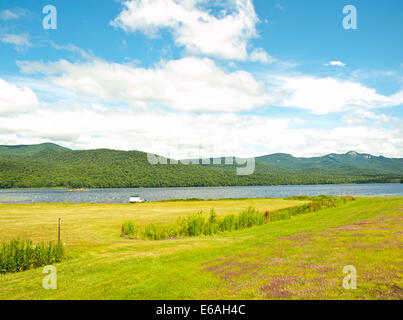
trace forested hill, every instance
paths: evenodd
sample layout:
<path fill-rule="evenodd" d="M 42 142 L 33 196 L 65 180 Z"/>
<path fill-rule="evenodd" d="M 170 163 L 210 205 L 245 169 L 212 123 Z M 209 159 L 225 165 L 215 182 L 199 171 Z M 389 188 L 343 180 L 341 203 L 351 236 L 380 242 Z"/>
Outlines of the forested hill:
<path fill-rule="evenodd" d="M 157 187 L 180 186 L 213 186 L 258 185 L 304 184 L 341 183 L 390 182 L 401 182 L 403 178 L 403 159 L 391 159 L 353 153 L 342 155 L 331 155 L 315 158 L 295 158 L 289 155 L 273 155 L 262 157 L 256 159 L 256 169 L 253 175 L 245 176 L 236 176 L 236 166 L 228 166 L 222 165 L 212 166 L 188 164 L 152 165 L 148 162 L 146 153 L 135 151 L 118 151 L 105 149 L 82 151 L 74 151 L 51 144 L 20 147 L 24 152 L 10 153 L 8 147 L 0 147 L 0 188 L 59 187 L 77 188 L 81 187 L 94 188 L 119 187 Z M 17 145 L 11 149 L 18 150 Z"/>
<path fill-rule="evenodd" d="M 28 145 L 3 146 L 0 145 L 0 156 L 31 156 L 46 151 L 58 152 L 69 151 L 70 149 L 51 143 L 42 143 L 44 144 Z"/>

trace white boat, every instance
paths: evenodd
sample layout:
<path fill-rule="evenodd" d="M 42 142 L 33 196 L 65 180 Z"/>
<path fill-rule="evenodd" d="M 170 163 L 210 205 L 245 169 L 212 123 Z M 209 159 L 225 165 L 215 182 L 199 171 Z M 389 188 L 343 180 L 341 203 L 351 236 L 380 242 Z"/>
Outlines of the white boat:
<path fill-rule="evenodd" d="M 135 196 L 131 196 L 129 200 L 130 203 L 140 203 L 144 202 L 144 199 L 141 199 L 139 195 L 133 195 Z"/>

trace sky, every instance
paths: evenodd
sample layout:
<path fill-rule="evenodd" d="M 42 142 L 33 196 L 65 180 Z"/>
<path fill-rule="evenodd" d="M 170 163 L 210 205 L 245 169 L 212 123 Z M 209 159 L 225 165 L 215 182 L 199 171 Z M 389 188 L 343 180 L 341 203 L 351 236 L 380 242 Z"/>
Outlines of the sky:
<path fill-rule="evenodd" d="M 74 149 L 93 149 L 102 148 L 145 151 L 175 158 L 232 156 L 251 157 L 274 153 L 285 153 L 305 157 L 353 151 L 391 157 L 403 157 L 403 2 L 399 0 L 380 1 L 374 0 L 168 0 L 68 0 L 0 0 L 0 145 L 10 145 L 52 142 Z M 50 4 L 56 11 L 43 10 Z M 356 11 L 342 11 L 348 5 Z"/>

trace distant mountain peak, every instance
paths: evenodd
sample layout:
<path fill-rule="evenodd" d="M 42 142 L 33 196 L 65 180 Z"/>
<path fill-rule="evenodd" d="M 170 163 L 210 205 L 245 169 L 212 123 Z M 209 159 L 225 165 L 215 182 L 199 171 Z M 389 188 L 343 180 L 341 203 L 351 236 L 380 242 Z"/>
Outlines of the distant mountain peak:
<path fill-rule="evenodd" d="M 346 153 L 348 155 L 353 156 L 357 156 L 360 154 L 354 151 L 350 151 Z"/>

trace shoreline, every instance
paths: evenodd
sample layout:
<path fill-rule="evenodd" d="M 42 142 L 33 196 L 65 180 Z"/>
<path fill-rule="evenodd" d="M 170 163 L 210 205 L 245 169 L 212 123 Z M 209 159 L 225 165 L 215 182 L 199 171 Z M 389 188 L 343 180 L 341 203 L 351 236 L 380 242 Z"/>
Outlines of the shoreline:
<path fill-rule="evenodd" d="M 5 202 L 0 202 L 0 206 L 6 206 L 15 205 L 19 206 L 42 205 L 50 205 L 54 206 L 57 205 L 64 206 L 62 205 L 71 206 L 116 206 L 134 206 L 132 207 L 156 204 L 188 203 L 191 202 L 197 203 L 198 202 L 220 202 L 253 201 L 276 200 L 291 201 L 289 200 L 303 201 L 307 201 L 311 198 L 320 197 L 318 196 L 307 196 L 307 199 L 297 199 L 298 196 L 290 196 L 288 197 L 270 197 L 248 198 L 231 198 L 209 199 L 175 199 L 161 200 L 149 201 L 135 204 L 127 202 L 104 202 L 100 203 L 90 202 L 82 202 L 78 203 L 74 202 L 12 202 L 9 203 Z M 334 195 L 325 195 L 325 196 L 341 198 L 367 199 L 382 199 L 386 200 L 393 199 L 403 199 L 403 195 L 401 196 L 388 196 L 376 195 L 372 196 L 368 195 L 350 195 L 346 196 Z"/>
<path fill-rule="evenodd" d="M 64 190 L 72 192 L 86 192 L 90 190 L 124 189 L 164 189 L 185 188 L 189 189 L 204 188 L 217 188 L 256 187 L 279 187 L 306 186 L 318 186 L 341 185 L 368 185 L 385 184 L 389 185 L 396 184 L 403 184 L 403 182 L 365 182 L 361 183 L 338 183 L 304 184 L 295 184 L 261 185 L 234 185 L 212 186 L 179 186 L 157 187 L 114 187 L 96 188 L 84 187 L 80 188 L 62 187 L 43 187 L 21 188 L 0 188 L 0 192 L 3 190 Z M 86 190 L 80 190 L 84 188 Z"/>

